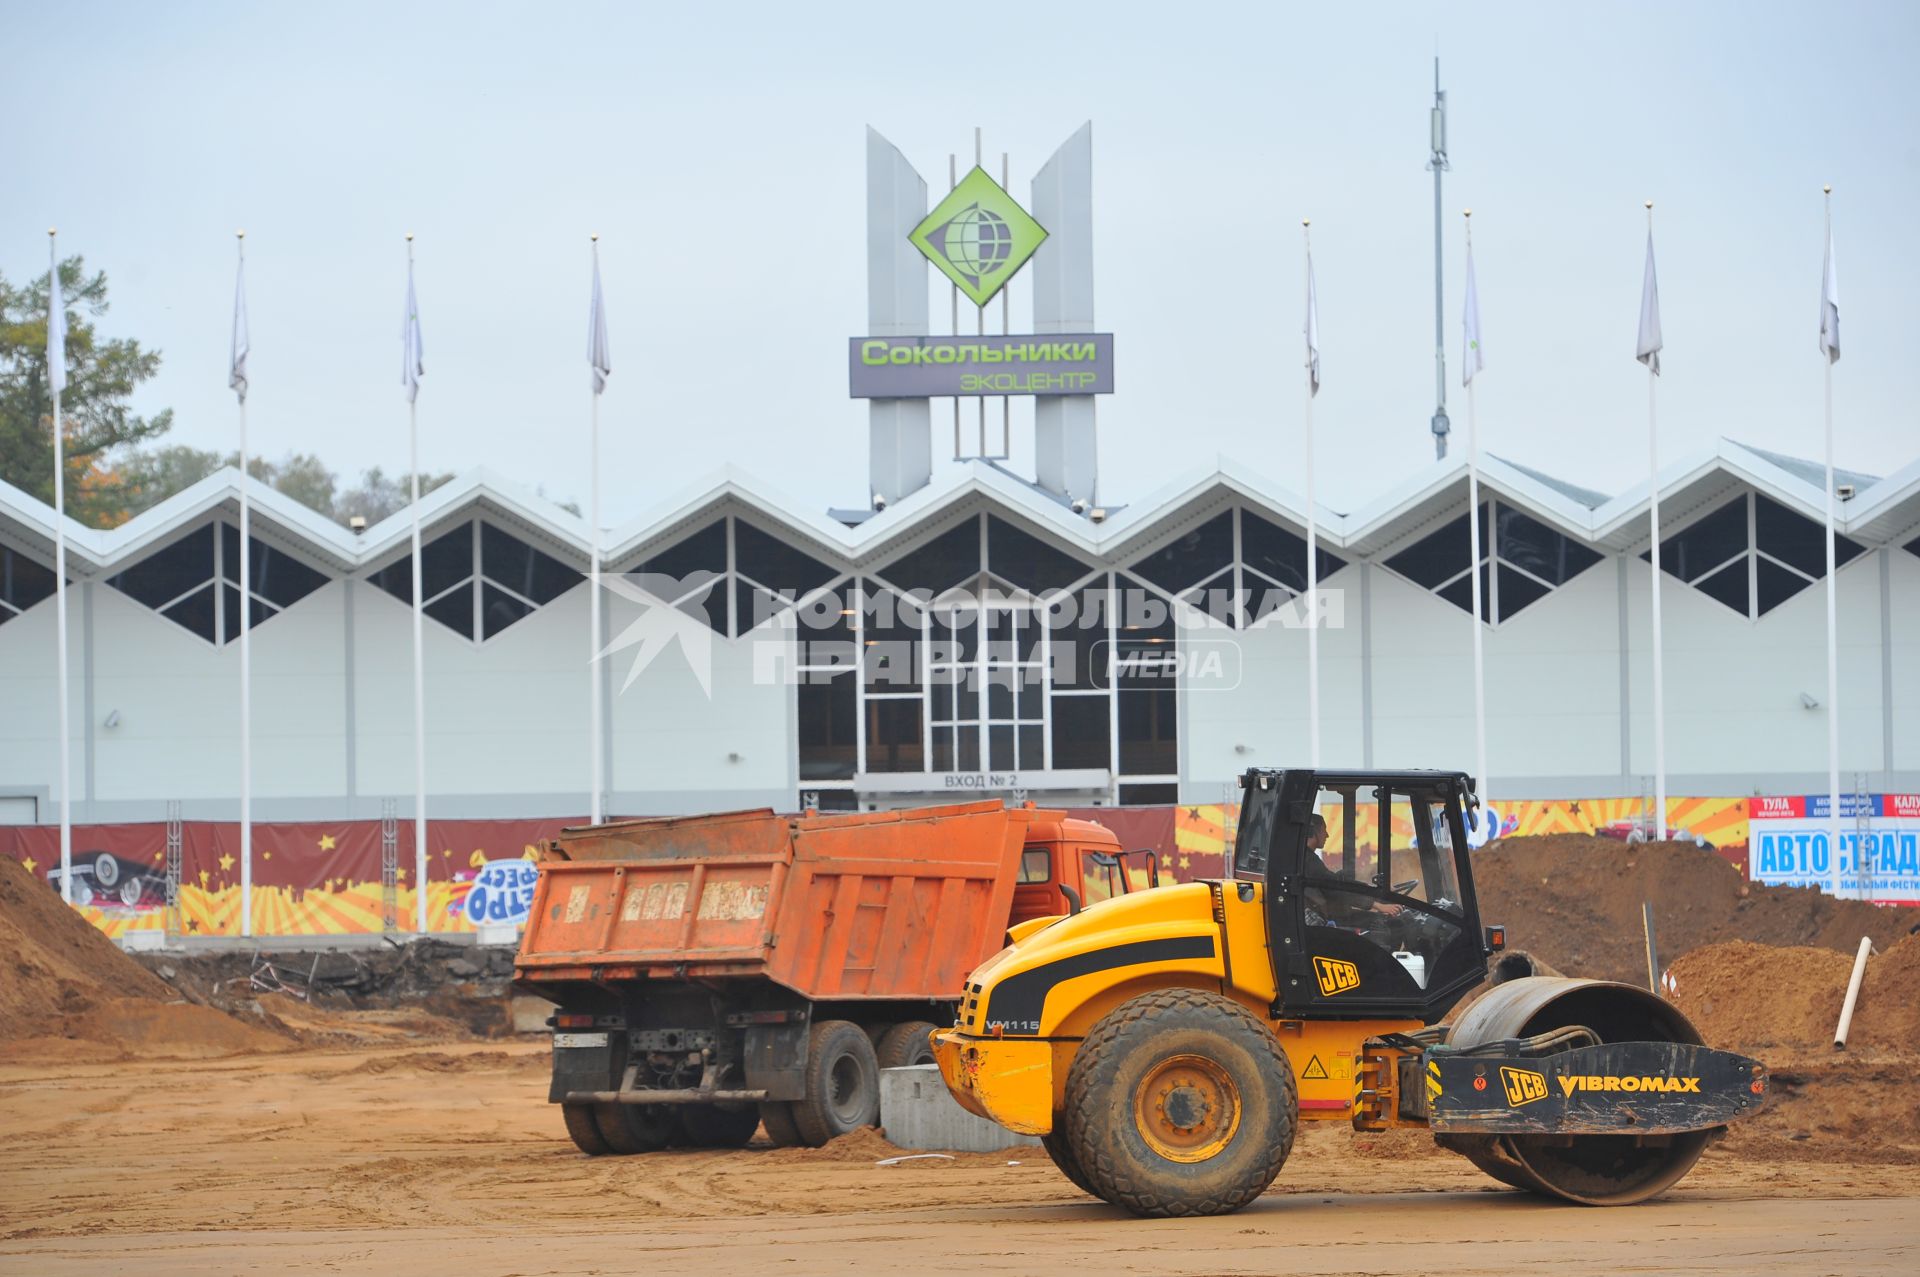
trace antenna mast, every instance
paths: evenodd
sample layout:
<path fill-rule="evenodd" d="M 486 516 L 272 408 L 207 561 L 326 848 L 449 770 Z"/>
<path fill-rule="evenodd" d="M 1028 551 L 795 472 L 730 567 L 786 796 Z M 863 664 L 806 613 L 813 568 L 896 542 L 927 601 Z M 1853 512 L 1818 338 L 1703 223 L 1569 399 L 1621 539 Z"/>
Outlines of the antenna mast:
<path fill-rule="evenodd" d="M 1436 339 L 1436 406 L 1431 425 L 1437 459 L 1445 459 L 1450 422 L 1446 410 L 1446 392 L 1443 275 L 1442 174 L 1449 169 L 1446 135 L 1446 93 L 1440 88 L 1439 60 L 1436 55 L 1434 66 L 1434 104 L 1430 113 L 1431 156 L 1427 167 L 1434 173 L 1435 305 Z"/>

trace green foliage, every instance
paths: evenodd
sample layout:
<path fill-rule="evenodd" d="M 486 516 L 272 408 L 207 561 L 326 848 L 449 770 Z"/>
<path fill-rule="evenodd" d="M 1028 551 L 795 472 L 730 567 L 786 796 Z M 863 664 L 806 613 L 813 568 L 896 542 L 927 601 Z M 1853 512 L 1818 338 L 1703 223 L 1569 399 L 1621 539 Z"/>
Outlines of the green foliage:
<path fill-rule="evenodd" d="M 162 355 L 130 339 L 104 339 L 92 321 L 109 309 L 107 279 L 103 271 L 87 276 L 82 256 L 74 255 L 59 263 L 63 297 L 67 308 L 66 387 L 62 395 L 63 436 L 68 470 L 64 486 L 68 512 L 81 521 L 104 527 L 123 520 L 124 499 L 104 467 L 109 452 L 162 435 L 172 426 L 171 409 L 146 418 L 132 412 L 129 402 L 134 391 L 158 372 Z M 53 500 L 52 398 L 45 365 L 50 274 L 19 287 L 0 275 L 0 478 L 51 504 Z"/>

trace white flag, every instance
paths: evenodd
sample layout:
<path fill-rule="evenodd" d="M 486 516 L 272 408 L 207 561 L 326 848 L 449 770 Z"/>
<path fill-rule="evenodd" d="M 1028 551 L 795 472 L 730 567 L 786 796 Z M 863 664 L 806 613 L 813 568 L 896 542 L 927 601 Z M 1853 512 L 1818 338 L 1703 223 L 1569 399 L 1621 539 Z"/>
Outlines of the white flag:
<path fill-rule="evenodd" d="M 588 352 L 594 393 L 599 394 L 604 391 L 607 377 L 611 370 L 605 310 L 596 244 L 594 251 L 594 257 Z"/>
<path fill-rule="evenodd" d="M 1840 324 L 1838 310 L 1837 268 L 1831 231 L 1829 227 L 1824 261 L 1819 333 L 1820 348 L 1827 356 L 1831 364 L 1840 358 Z"/>
<path fill-rule="evenodd" d="M 232 339 L 229 385 L 236 393 L 240 403 L 244 405 L 249 387 L 247 368 L 247 359 L 250 352 L 250 343 L 244 285 L 244 257 L 242 256 L 237 270 Z"/>
<path fill-rule="evenodd" d="M 415 402 L 420 378 L 424 372 L 422 357 L 423 350 L 411 260 L 409 261 L 405 313 L 403 324 L 403 380 L 409 404 Z"/>
<path fill-rule="evenodd" d="M 56 259 L 51 265 L 47 347 L 49 385 L 53 393 L 60 393 L 66 387 L 65 351 L 67 325 L 59 273 L 59 264 Z"/>
<path fill-rule="evenodd" d="M 1636 356 L 1656 375 L 1660 373 L 1659 353 L 1663 346 L 1652 235 L 1649 228 Z"/>
<path fill-rule="evenodd" d="M 1470 246 L 1467 253 L 1465 293 L 1463 367 L 1462 377 L 1464 386 L 1470 384 L 1475 374 L 1483 368 L 1483 355 L 1480 333 L 1480 323 L 1473 261 Z"/>
<path fill-rule="evenodd" d="M 1317 396 L 1321 378 L 1317 325 L 1317 304 L 1315 278 L 1310 256 L 1308 262 L 1307 312 L 1305 327 L 1307 350 L 1307 363 L 1310 385 L 1310 395 Z"/>

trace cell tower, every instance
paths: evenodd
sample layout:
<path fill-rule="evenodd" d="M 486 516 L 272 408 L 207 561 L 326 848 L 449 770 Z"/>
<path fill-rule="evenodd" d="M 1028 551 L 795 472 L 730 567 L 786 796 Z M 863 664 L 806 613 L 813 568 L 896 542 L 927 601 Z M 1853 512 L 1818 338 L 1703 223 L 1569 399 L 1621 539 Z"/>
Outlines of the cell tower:
<path fill-rule="evenodd" d="M 1440 87 L 1439 60 L 1436 55 L 1434 69 L 1434 103 L 1430 113 L 1430 135 L 1431 155 L 1427 166 L 1434 174 L 1435 306 L 1436 340 L 1436 407 L 1430 423 L 1437 459 L 1445 460 L 1450 423 L 1446 408 L 1446 391 L 1444 317 L 1442 191 L 1443 173 L 1449 169 L 1446 134 L 1446 94 Z"/>

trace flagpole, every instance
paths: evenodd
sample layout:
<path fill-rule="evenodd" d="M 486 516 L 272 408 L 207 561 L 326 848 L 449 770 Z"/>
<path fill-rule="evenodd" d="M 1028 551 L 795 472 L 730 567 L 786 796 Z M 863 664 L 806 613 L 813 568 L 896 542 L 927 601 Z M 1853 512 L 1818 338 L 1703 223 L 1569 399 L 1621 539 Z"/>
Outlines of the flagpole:
<path fill-rule="evenodd" d="M 426 780 L 424 734 L 425 730 L 421 529 L 416 395 L 409 393 L 409 413 L 412 615 L 415 793 L 415 854 L 416 931 L 424 936 L 428 931 Z M 413 233 L 406 234 L 410 305 L 412 301 L 412 275 L 414 260 Z M 414 315 L 408 314 L 409 325 L 415 323 Z M 409 361 L 412 348 L 409 340 Z"/>
<path fill-rule="evenodd" d="M 241 901 L 241 936 L 252 937 L 252 860 L 250 692 L 250 641 L 251 593 L 247 418 L 245 393 L 239 393 L 239 553 L 240 605 L 239 609 L 241 774 L 240 779 Z M 238 260 L 242 280 L 244 269 L 244 230 L 236 232 Z"/>
<path fill-rule="evenodd" d="M 589 682 L 591 734 L 590 820 L 594 825 L 602 822 L 602 782 L 603 734 L 601 686 L 601 668 L 598 658 L 601 629 L 601 596 L 599 424 L 600 389 L 590 378 L 591 420 L 590 464 L 590 512 L 588 532 L 590 563 L 589 585 L 590 589 Z M 599 286 L 598 233 L 591 234 L 595 288 L 595 315 L 590 318 L 590 348 L 600 305 Z"/>
<path fill-rule="evenodd" d="M 1667 809 L 1664 730 L 1664 682 L 1662 629 L 1658 454 L 1657 450 L 1656 399 L 1657 369 L 1648 362 L 1648 424 L 1652 590 L 1651 595 L 1654 764 L 1655 770 L 1655 800 L 1654 823 L 1648 832 L 1648 842 L 1665 840 L 1667 833 Z M 1645 201 L 1649 239 L 1651 244 L 1653 201 Z"/>
<path fill-rule="evenodd" d="M 1827 693 L 1830 847 L 1833 896 L 1843 899 L 1844 889 L 1841 868 L 1841 821 L 1839 781 L 1839 743 L 1837 657 L 1837 574 L 1836 555 L 1833 396 L 1832 368 L 1838 353 L 1838 335 L 1835 331 L 1829 356 L 1824 359 L 1825 507 Z M 1831 261 L 1832 247 L 1831 185 L 1824 186 L 1828 270 L 1823 281 L 1823 295 L 1835 269 Z M 1827 298 L 1823 298 L 1823 324 Z M 1830 299 L 1837 309 L 1837 296 Z M 1861 849 L 1855 848 L 1856 861 Z"/>
<path fill-rule="evenodd" d="M 56 558 L 55 569 L 58 655 L 58 734 L 59 746 L 61 893 L 64 902 L 72 904 L 72 843 L 69 723 L 69 666 L 66 591 L 66 554 L 64 486 L 65 474 L 61 397 L 65 377 L 64 300 L 60 286 L 56 228 L 49 228 L 50 271 L 49 360 L 59 359 L 59 368 L 49 367 L 49 382 L 52 393 L 52 416 Z M 51 339 L 57 322 L 61 337 L 57 353 Z M 51 312 L 55 306 L 62 312 L 57 319 Z"/>
<path fill-rule="evenodd" d="M 1481 506 L 1478 481 L 1477 406 L 1473 375 L 1475 352 L 1462 352 L 1468 410 L 1469 450 L 1468 454 L 1470 555 L 1471 561 L 1471 612 L 1474 694 L 1476 782 L 1484 813 L 1492 810 L 1486 805 L 1490 794 L 1487 770 L 1483 642 L 1480 516 Z M 1465 236 L 1471 282 L 1471 209 L 1464 210 Z M 1473 318 L 1477 328 L 1477 312 Z"/>
<path fill-rule="evenodd" d="M 1306 617 L 1308 628 L 1308 658 L 1309 676 L 1308 699 L 1309 754 L 1310 765 L 1317 769 L 1320 765 L 1320 725 L 1318 671 L 1317 518 L 1314 481 L 1313 414 L 1314 389 L 1313 344 L 1318 339 L 1316 334 L 1310 334 L 1305 407 L 1304 465 L 1306 518 Z M 1315 319 L 1316 301 L 1314 296 L 1311 257 L 1310 219 L 1303 219 L 1303 240 L 1308 273 L 1309 317 Z"/>

